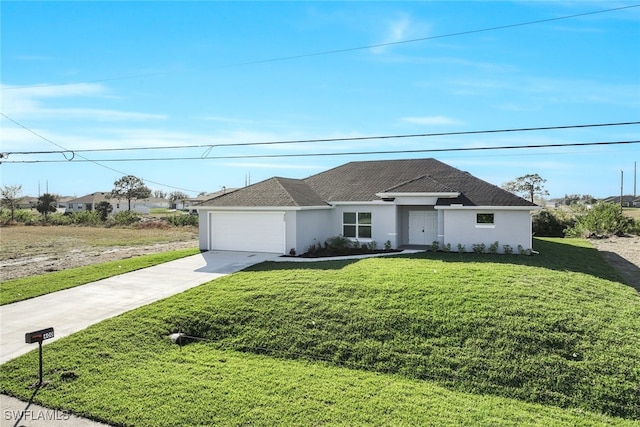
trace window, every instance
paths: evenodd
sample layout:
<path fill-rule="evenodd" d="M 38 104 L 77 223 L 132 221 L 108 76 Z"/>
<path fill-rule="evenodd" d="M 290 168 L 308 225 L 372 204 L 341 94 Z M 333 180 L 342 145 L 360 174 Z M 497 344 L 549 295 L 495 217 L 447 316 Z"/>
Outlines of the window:
<path fill-rule="evenodd" d="M 351 238 L 362 238 L 366 239 L 371 238 L 372 234 L 371 225 L 372 224 L 370 212 L 343 212 L 343 236 Z"/>
<path fill-rule="evenodd" d="M 478 213 L 476 223 L 479 224 L 494 224 L 494 214 L 492 213 Z"/>

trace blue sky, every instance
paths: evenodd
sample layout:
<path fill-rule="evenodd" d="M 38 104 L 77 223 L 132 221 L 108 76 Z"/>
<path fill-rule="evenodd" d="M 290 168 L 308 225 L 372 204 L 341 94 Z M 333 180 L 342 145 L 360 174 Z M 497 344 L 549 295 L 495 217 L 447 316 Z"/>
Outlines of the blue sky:
<path fill-rule="evenodd" d="M 640 161 L 640 144 L 486 151 L 329 156 L 276 157 L 280 155 L 375 151 L 392 151 L 640 140 L 640 125 L 511 133 L 272 145 L 222 145 L 275 141 L 456 132 L 640 121 L 640 6 L 559 20 L 555 18 L 635 5 L 626 1 L 515 2 L 152 2 L 1 2 L 1 152 L 10 153 L 0 166 L 2 185 L 22 185 L 24 195 L 37 195 L 38 188 L 62 195 L 80 196 L 95 191 L 109 191 L 124 173 L 139 176 L 152 190 L 210 192 L 276 176 L 302 178 L 353 160 L 434 157 L 497 185 L 531 172 L 544 177 L 551 198 L 576 193 L 601 197 L 618 194 L 623 170 L 625 193 L 633 193 L 634 162 Z M 137 151 L 88 151 L 60 154 L 16 154 L 22 152 L 146 147 Z M 548 22 L 477 32 L 486 29 L 543 20 Z M 197 147 L 157 150 L 152 147 Z"/>

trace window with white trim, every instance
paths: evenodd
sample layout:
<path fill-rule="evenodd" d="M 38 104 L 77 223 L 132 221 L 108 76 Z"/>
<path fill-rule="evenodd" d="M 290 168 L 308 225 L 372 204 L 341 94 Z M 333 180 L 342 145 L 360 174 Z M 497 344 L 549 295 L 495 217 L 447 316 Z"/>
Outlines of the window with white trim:
<path fill-rule="evenodd" d="M 478 213 L 477 216 L 476 220 L 476 224 L 481 225 L 493 225 L 494 223 L 495 218 L 493 213 Z"/>
<path fill-rule="evenodd" d="M 353 238 L 368 239 L 372 237 L 372 217 L 371 212 L 343 212 L 343 236 L 346 237 Z"/>

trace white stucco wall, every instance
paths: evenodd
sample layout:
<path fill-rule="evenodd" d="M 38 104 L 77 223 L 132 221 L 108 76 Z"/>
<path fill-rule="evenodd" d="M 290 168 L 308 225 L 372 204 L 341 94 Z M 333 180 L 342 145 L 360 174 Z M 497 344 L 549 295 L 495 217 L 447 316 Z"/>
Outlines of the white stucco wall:
<path fill-rule="evenodd" d="M 203 210 L 198 210 L 199 228 L 199 248 L 202 252 L 208 250 L 209 237 L 208 236 L 210 224 L 209 223 L 209 211 Z"/>
<path fill-rule="evenodd" d="M 372 204 L 337 205 L 333 211 L 333 232 L 329 237 L 342 234 L 343 216 L 343 212 L 371 212 L 372 216 L 372 235 L 371 239 L 359 239 L 359 243 L 367 243 L 375 241 L 379 249 L 384 248 L 385 242 L 390 241 L 393 249 L 399 245 L 399 231 L 397 225 L 397 207 L 393 204 L 383 204 Z"/>
<path fill-rule="evenodd" d="M 474 244 L 484 243 L 487 248 L 495 241 L 499 241 L 499 252 L 503 252 L 503 245 L 510 245 L 516 254 L 519 244 L 525 249 L 532 248 L 531 213 L 527 210 L 471 209 L 447 209 L 442 211 L 444 218 L 444 244 L 451 244 L 451 251 L 456 251 L 458 244 L 465 245 L 465 251 L 471 251 Z M 494 225 L 476 224 L 476 217 L 477 213 L 494 213 Z"/>
<path fill-rule="evenodd" d="M 303 210 L 288 212 L 286 217 L 287 227 L 287 248 L 295 248 L 297 254 L 303 254 L 312 244 L 323 243 L 328 238 L 335 235 L 332 225 L 332 212 L 329 208 L 319 210 Z"/>

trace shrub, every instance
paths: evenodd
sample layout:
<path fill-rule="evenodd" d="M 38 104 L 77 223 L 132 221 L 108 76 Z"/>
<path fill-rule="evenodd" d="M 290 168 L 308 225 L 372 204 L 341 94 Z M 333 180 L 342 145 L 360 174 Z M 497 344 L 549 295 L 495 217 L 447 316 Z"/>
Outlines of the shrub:
<path fill-rule="evenodd" d="M 564 231 L 568 228 L 573 227 L 576 221 L 575 216 L 565 210 L 551 210 L 545 209 L 534 214 L 532 221 L 532 231 L 536 236 L 547 237 L 564 237 Z"/>
<path fill-rule="evenodd" d="M 73 223 L 72 220 L 71 215 L 68 215 L 55 212 L 57 213 L 52 213 L 47 215 L 46 222 L 52 225 L 69 225 Z M 39 217 L 43 220 L 45 220 L 43 216 Z"/>
<path fill-rule="evenodd" d="M 437 252 L 439 249 L 439 241 L 435 240 L 434 240 L 431 245 L 431 250 L 435 252 Z"/>
<path fill-rule="evenodd" d="M 531 249 L 524 249 L 522 245 L 518 245 L 517 250 L 518 248 L 518 253 L 521 255 L 531 255 Z"/>
<path fill-rule="evenodd" d="M 584 208 L 580 208 L 576 213 L 577 218 L 575 224 L 567 229 L 564 233 L 569 237 L 589 237 L 593 235 L 618 234 L 631 233 L 637 232 L 637 226 L 634 220 L 626 216 L 618 205 L 611 203 L 599 202 L 590 209 Z"/>
<path fill-rule="evenodd" d="M 392 246 L 392 245 L 390 241 L 391 240 L 387 240 L 384 245 L 384 249 L 386 250 L 390 250 Z"/>
<path fill-rule="evenodd" d="M 447 253 L 451 252 L 451 244 L 449 243 L 448 242 L 445 246 L 444 244 L 443 250 L 446 254 Z"/>
<path fill-rule="evenodd" d="M 500 242 L 496 241 L 495 242 L 490 245 L 489 244 L 488 251 L 491 254 L 497 254 L 498 252 L 499 247 L 499 243 Z"/>
<path fill-rule="evenodd" d="M 466 250 L 465 245 L 459 243 L 457 246 L 458 251 L 459 253 L 466 252 Z"/>
<path fill-rule="evenodd" d="M 68 216 L 71 224 L 82 225 L 99 225 L 102 221 L 99 213 L 95 211 L 86 211 L 84 212 L 80 212 L 74 213 Z"/>
<path fill-rule="evenodd" d="M 486 246 L 484 243 L 479 243 L 481 244 L 474 244 L 472 245 L 472 249 L 474 253 L 481 254 L 485 252 Z"/>
<path fill-rule="evenodd" d="M 120 211 L 115 214 L 108 220 L 107 225 L 112 226 L 116 225 L 121 226 L 131 225 L 141 220 L 141 216 L 137 212 L 131 211 Z"/>
<path fill-rule="evenodd" d="M 14 214 L 13 223 L 17 223 L 32 224 L 36 223 L 40 218 L 40 214 L 39 214 L 27 209 L 15 209 Z M 0 224 L 5 225 L 12 224 L 11 217 L 11 211 L 8 209 L 0 209 Z"/>
<path fill-rule="evenodd" d="M 513 248 L 509 245 L 503 245 L 503 253 L 508 255 L 513 254 Z"/>
<path fill-rule="evenodd" d="M 164 219 L 170 224 L 178 227 L 191 226 L 198 226 L 198 215 L 193 215 L 184 214 L 180 215 L 174 215 L 168 216 Z"/>
<path fill-rule="evenodd" d="M 332 251 L 338 254 L 345 253 L 352 247 L 352 242 L 347 238 L 341 235 L 337 235 L 339 236 L 332 237 L 326 240 L 326 248 L 330 251 Z"/>

